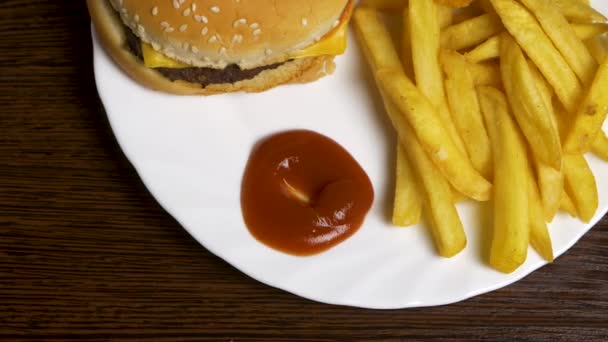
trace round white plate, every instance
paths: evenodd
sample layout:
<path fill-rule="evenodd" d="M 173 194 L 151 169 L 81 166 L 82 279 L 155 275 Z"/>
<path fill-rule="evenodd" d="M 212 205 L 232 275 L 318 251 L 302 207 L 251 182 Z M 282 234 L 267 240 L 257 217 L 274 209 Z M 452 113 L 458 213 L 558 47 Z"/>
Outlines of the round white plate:
<path fill-rule="evenodd" d="M 382 309 L 441 305 L 455 302 L 511 284 L 546 263 L 531 249 L 526 263 L 509 276 L 488 267 L 482 256 L 481 234 L 485 228 L 481 205 L 463 203 L 459 208 L 468 239 L 468 247 L 456 257 L 449 259 L 437 257 L 424 224 L 408 228 L 394 228 L 389 221 L 393 192 L 394 134 L 386 118 L 358 47 L 353 39 L 346 55 L 337 58 L 337 73 L 312 84 L 283 86 L 260 94 L 231 94 L 208 97 L 181 97 L 162 94 L 145 89 L 127 77 L 106 55 L 94 35 L 94 66 L 98 90 L 116 137 L 124 152 L 153 196 L 196 239 L 206 248 L 248 275 L 264 283 L 316 301 L 328 303 Z M 261 244 L 250 235 L 242 220 L 239 197 L 241 178 L 252 146 L 260 139 L 270 134 L 296 128 L 310 129 L 331 137 L 347 149 L 365 169 L 374 185 L 376 200 L 363 226 L 354 236 L 329 251 L 313 257 L 296 257 L 280 253 Z M 562 254 L 593 226 L 560 213 L 550 228 L 556 256 Z M 595 173 L 600 193 L 600 208 L 592 223 L 597 222 L 608 209 L 608 164 L 590 155 L 588 160 Z M 608 3 L 597 0 L 595 6 L 608 14 Z"/>

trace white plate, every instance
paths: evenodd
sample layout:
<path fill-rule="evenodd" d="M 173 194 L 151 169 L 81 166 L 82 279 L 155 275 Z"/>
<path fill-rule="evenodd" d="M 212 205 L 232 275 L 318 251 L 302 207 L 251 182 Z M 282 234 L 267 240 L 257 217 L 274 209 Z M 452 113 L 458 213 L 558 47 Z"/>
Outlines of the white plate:
<path fill-rule="evenodd" d="M 436 256 L 425 225 L 402 229 L 390 226 L 389 215 L 392 197 L 394 136 L 369 79 L 367 68 L 353 40 L 346 56 L 337 58 L 338 69 L 335 74 L 312 84 L 285 86 L 260 94 L 232 94 L 209 97 L 176 97 L 150 91 L 136 84 L 115 66 L 94 38 L 95 71 L 98 90 L 119 144 L 154 197 L 196 239 L 206 248 L 248 275 L 264 283 L 316 301 L 328 303 L 382 309 L 440 305 L 455 302 L 511 284 L 546 263 L 531 249 L 526 263 L 513 274 L 505 275 L 493 270 L 483 262 L 480 240 L 483 221 L 479 204 L 461 204 L 459 208 L 469 241 L 466 250 L 450 260 Z M 328 252 L 312 257 L 294 257 L 272 250 L 254 239 L 243 224 L 239 200 L 241 176 L 252 146 L 263 136 L 293 128 L 311 129 L 331 137 L 352 153 L 369 175 L 376 193 L 376 200 L 364 224 L 357 234 Z M 556 256 L 563 253 L 593 226 L 560 214 L 550 228 Z M 597 222 L 608 209 L 608 164 L 589 155 L 588 160 L 595 173 L 600 191 L 600 209 L 592 223 Z M 597 0 L 594 4 L 608 14 L 608 3 Z"/>

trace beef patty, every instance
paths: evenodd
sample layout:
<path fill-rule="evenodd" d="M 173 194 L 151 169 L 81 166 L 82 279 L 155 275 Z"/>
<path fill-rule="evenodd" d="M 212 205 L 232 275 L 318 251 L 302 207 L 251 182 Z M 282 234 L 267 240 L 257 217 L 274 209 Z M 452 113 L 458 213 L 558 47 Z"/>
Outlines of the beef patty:
<path fill-rule="evenodd" d="M 244 70 L 237 65 L 232 64 L 223 69 L 218 69 L 202 67 L 170 68 L 155 68 L 154 70 L 158 71 L 164 76 L 172 81 L 181 80 L 193 83 L 201 84 L 203 88 L 212 84 L 217 84 L 234 83 L 239 81 L 252 79 L 265 70 L 275 69 L 285 63 L 276 63 L 270 65 Z M 125 31 L 127 44 L 131 52 L 143 62 L 143 56 L 140 39 L 133 33 L 131 29 L 125 26 Z"/>

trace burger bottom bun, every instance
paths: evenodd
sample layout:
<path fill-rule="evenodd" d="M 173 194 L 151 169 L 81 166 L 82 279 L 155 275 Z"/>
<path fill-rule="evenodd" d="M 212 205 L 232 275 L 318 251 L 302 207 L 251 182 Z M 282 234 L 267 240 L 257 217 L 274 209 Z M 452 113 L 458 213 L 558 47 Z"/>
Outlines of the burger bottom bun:
<path fill-rule="evenodd" d="M 333 56 L 320 56 L 291 60 L 274 69 L 265 70 L 252 79 L 239 81 L 234 83 L 212 84 L 203 88 L 200 84 L 183 81 L 171 81 L 155 70 L 147 67 L 134 55 L 128 49 L 126 40 L 125 27 L 117 14 L 107 0 L 87 0 L 89 11 L 100 41 L 107 52 L 120 67 L 135 80 L 145 86 L 155 90 L 178 95 L 209 95 L 240 91 L 251 92 L 261 92 L 282 84 L 293 83 L 305 83 L 314 81 L 328 74 L 332 74 L 335 69 L 335 65 L 333 61 Z"/>

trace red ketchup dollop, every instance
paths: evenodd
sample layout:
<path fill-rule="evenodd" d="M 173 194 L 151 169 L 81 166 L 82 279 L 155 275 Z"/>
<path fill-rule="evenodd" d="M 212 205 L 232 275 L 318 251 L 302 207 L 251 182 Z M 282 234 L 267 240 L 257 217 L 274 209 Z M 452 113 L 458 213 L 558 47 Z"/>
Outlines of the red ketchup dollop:
<path fill-rule="evenodd" d="M 244 220 L 250 232 L 256 239 L 270 247 L 288 254 L 303 256 L 318 254 L 338 244 L 354 234 L 361 226 L 372 204 L 374 196 L 372 185 L 366 173 L 352 156 L 342 147 L 330 138 L 314 132 L 305 130 L 294 130 L 273 135 L 258 143 L 251 155 L 244 173 L 241 190 L 241 204 Z"/>

